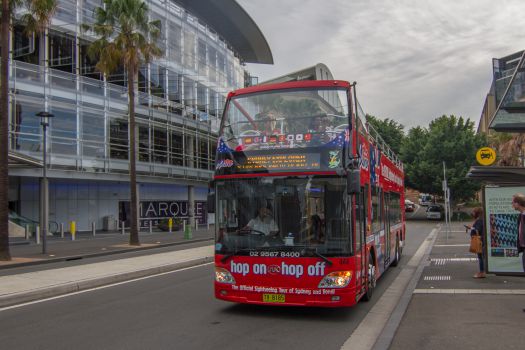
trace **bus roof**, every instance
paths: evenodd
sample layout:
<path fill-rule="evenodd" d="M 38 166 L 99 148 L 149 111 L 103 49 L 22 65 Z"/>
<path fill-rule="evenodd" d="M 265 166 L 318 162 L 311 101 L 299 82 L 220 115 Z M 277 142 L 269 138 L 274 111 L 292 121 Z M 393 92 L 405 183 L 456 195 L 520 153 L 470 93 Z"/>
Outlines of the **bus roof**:
<path fill-rule="evenodd" d="M 276 90 L 288 89 L 301 88 L 318 87 L 329 88 L 334 87 L 347 88 L 351 86 L 350 82 L 338 80 L 305 80 L 303 81 L 297 81 L 281 83 L 271 84 L 258 85 L 233 91 L 228 94 L 228 98 L 240 95 L 249 94 L 260 92 Z"/>

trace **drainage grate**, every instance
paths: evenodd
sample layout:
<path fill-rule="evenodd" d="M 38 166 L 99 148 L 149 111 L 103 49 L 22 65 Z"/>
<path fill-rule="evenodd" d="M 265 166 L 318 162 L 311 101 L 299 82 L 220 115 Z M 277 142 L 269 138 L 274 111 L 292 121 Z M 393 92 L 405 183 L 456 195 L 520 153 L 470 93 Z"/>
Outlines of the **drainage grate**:
<path fill-rule="evenodd" d="M 449 275 L 443 275 L 441 276 L 424 276 L 424 281 L 449 281 L 451 280 L 451 276 Z"/>

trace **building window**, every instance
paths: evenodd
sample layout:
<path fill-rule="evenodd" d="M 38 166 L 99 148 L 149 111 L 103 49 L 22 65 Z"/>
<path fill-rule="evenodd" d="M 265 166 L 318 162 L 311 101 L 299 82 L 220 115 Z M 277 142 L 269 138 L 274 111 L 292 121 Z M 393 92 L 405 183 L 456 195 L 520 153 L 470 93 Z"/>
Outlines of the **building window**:
<path fill-rule="evenodd" d="M 138 160 L 142 162 L 149 162 L 150 160 L 150 153 L 149 146 L 150 144 L 149 129 L 148 125 L 140 124 L 139 123 L 138 132 Z"/>
<path fill-rule="evenodd" d="M 77 154 L 77 123 L 76 106 L 71 106 L 68 108 L 59 108 L 52 106 L 50 111 L 54 116 L 51 120 L 50 130 L 51 132 L 51 149 L 53 153 L 72 155 Z"/>
<path fill-rule="evenodd" d="M 183 139 L 181 134 L 177 132 L 173 131 L 169 133 L 171 134 L 170 154 L 170 164 L 178 166 L 183 166 Z"/>
<path fill-rule="evenodd" d="M 128 121 L 123 119 L 111 119 L 110 122 L 109 139 L 110 145 L 110 158 L 117 159 L 121 159 L 128 160 L 128 150 L 129 146 L 128 137 Z"/>
<path fill-rule="evenodd" d="M 103 158 L 105 157 L 105 134 L 104 113 L 101 109 L 100 113 L 83 111 L 81 116 L 82 120 L 82 136 L 81 140 L 82 154 L 84 157 Z"/>
<path fill-rule="evenodd" d="M 153 130 L 153 162 L 158 163 L 163 163 L 161 164 L 167 163 L 168 156 L 167 155 L 167 134 L 166 127 L 155 126 Z"/>
<path fill-rule="evenodd" d="M 75 45 L 74 38 L 69 37 L 65 35 L 53 32 L 50 36 L 49 43 L 49 56 L 50 54 L 49 66 L 54 69 L 56 69 L 70 73 L 75 73 Z"/>

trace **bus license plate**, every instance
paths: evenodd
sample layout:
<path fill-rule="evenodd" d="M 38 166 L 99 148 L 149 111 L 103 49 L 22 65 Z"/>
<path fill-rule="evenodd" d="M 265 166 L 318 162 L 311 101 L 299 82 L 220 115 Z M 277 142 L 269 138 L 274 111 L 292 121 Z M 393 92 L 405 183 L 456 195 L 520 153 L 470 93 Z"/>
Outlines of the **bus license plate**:
<path fill-rule="evenodd" d="M 285 295 L 283 294 L 263 294 L 263 302 L 276 303 L 284 303 L 285 301 Z"/>

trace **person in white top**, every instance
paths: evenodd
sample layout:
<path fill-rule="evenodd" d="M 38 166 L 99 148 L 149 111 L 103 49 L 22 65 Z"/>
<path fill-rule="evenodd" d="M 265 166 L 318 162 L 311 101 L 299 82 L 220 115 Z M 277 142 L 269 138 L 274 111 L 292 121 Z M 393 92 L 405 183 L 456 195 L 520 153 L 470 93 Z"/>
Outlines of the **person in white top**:
<path fill-rule="evenodd" d="M 244 229 L 252 229 L 254 234 L 263 234 L 267 236 L 274 235 L 278 233 L 279 229 L 276 223 L 271 216 L 271 213 L 269 209 L 265 207 L 261 207 L 258 212 L 258 216 L 250 220 Z"/>

